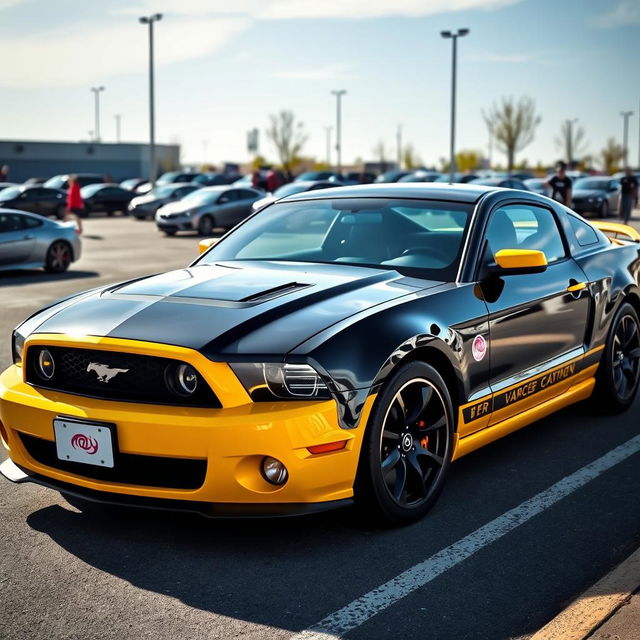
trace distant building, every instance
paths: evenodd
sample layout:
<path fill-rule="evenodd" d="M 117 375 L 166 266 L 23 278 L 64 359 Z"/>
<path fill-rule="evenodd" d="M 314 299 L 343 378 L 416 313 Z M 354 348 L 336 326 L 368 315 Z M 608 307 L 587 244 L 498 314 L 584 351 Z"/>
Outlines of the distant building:
<path fill-rule="evenodd" d="M 0 166 L 9 165 L 9 181 L 14 182 L 22 182 L 31 177 L 40 177 L 47 178 L 57 174 L 80 173 L 95 173 L 107 175 L 116 182 L 129 177 L 141 177 L 145 178 L 149 176 L 149 153 L 147 144 L 135 143 L 67 142 L 50 142 L 26 140 L 0 140 Z M 156 145 L 156 155 L 159 175 L 163 172 L 180 168 L 180 145 Z"/>

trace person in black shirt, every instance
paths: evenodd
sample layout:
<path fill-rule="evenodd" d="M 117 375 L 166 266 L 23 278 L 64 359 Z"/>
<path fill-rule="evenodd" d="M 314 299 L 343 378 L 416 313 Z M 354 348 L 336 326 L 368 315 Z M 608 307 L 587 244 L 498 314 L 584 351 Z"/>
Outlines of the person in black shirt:
<path fill-rule="evenodd" d="M 556 166 L 556 174 L 549 180 L 545 184 L 546 187 L 551 189 L 551 198 L 571 208 L 572 206 L 572 181 L 566 174 L 566 164 L 563 162 L 559 162 Z"/>
<path fill-rule="evenodd" d="M 625 167 L 625 175 L 620 179 L 621 191 L 619 201 L 619 216 L 626 225 L 629 221 L 634 203 L 638 205 L 638 183 L 637 179 L 629 167 Z"/>

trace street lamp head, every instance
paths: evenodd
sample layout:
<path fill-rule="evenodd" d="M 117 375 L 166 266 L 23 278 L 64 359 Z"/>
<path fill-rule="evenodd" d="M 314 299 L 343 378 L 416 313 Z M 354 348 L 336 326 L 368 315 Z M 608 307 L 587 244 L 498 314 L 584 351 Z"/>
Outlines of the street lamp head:
<path fill-rule="evenodd" d="M 142 24 L 148 24 L 150 21 L 148 17 L 144 16 L 139 18 L 139 22 Z"/>
<path fill-rule="evenodd" d="M 458 30 L 457 35 L 461 37 L 464 36 L 468 35 L 470 31 L 468 28 L 463 28 Z"/>
<path fill-rule="evenodd" d="M 157 13 L 152 16 L 152 18 L 153 20 L 158 21 L 162 19 L 162 15 L 161 13 Z"/>
<path fill-rule="evenodd" d="M 452 32 L 450 31 L 441 31 L 440 34 L 443 38 L 451 38 L 452 36 Z"/>

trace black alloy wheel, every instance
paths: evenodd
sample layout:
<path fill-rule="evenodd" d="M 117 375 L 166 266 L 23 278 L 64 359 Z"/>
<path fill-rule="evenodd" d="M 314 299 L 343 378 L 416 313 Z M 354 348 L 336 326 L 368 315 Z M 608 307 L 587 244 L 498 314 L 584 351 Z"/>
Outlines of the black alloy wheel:
<path fill-rule="evenodd" d="M 370 419 L 361 456 L 359 475 L 356 485 L 356 499 L 368 504 L 369 509 L 389 524 L 404 524 L 418 520 L 432 507 L 441 491 L 452 454 L 453 434 L 453 413 L 451 401 L 445 383 L 434 368 L 422 362 L 414 362 L 401 367 L 378 398 Z"/>
<path fill-rule="evenodd" d="M 199 235 L 203 236 L 207 236 L 211 235 L 214 227 L 214 223 L 212 218 L 208 215 L 203 215 L 200 219 L 198 226 L 198 231 Z"/>
<path fill-rule="evenodd" d="M 52 273 L 61 273 L 67 270 L 72 260 L 72 252 L 71 248 L 67 242 L 60 240 L 52 243 L 47 252 L 45 264 L 45 271 Z"/>
<path fill-rule="evenodd" d="M 612 323 L 610 332 L 598 372 L 595 394 L 599 405 L 610 411 L 616 412 L 625 410 L 632 404 L 640 382 L 640 323 L 637 312 L 631 304 L 623 302 Z"/>

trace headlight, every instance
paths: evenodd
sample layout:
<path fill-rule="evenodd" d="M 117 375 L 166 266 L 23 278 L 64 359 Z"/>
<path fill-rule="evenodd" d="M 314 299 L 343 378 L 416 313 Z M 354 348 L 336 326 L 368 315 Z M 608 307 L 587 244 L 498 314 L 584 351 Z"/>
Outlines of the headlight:
<path fill-rule="evenodd" d="M 14 330 L 12 336 L 12 352 L 13 360 L 14 364 L 21 366 L 22 362 L 24 347 L 25 340 L 25 336 L 21 334 L 18 330 Z"/>
<path fill-rule="evenodd" d="M 293 400 L 307 400 L 330 399 L 331 395 L 325 383 L 315 369 L 309 365 L 303 364 L 261 363 L 232 363 L 231 367 L 254 401 Z"/>
<path fill-rule="evenodd" d="M 588 198 L 588 202 L 591 203 L 595 202 L 594 201 L 594 198 Z"/>

